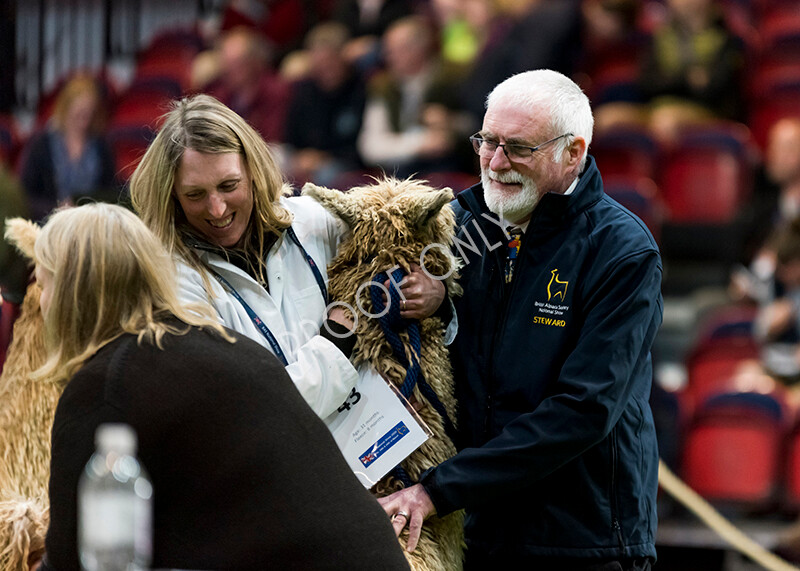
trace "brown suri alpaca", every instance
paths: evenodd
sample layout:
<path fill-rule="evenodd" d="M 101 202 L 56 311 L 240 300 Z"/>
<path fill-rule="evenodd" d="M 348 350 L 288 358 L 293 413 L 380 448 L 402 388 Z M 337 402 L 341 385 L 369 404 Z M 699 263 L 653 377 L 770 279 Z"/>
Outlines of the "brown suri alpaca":
<path fill-rule="evenodd" d="M 411 263 L 418 263 L 433 276 L 449 276 L 444 280 L 451 295 L 461 293 L 455 281 L 456 258 L 450 253 L 454 235 L 455 217 L 448 203 L 453 199 L 451 189 L 434 189 L 421 181 L 386 178 L 370 186 L 356 187 L 345 193 L 309 184 L 304 185 L 303 193 L 314 198 L 349 225 L 351 236 L 340 245 L 337 257 L 328 266 L 330 299 L 357 307 L 356 291 L 380 272 L 387 272 L 398 265 L 409 273 Z M 414 571 L 454 571 L 462 568 L 463 546 L 463 511 L 440 518 L 433 516 L 424 523 L 418 547 L 406 556 Z M 436 316 L 423 319 L 420 324 L 421 350 L 421 374 L 434 390 L 454 423 L 456 405 L 453 393 L 453 377 L 444 340 L 445 324 Z M 357 340 L 351 359 L 356 366 L 367 363 L 389 380 L 400 387 L 403 383 L 407 371 L 395 358 L 378 320 L 369 318 L 359 312 L 356 328 Z M 416 482 L 423 471 L 456 454 L 455 446 L 445 432 L 443 419 L 421 392 L 419 382 L 412 393 L 415 400 L 423 406 L 418 413 L 435 434 L 401 464 L 412 481 Z M 404 487 L 401 481 L 389 474 L 371 489 L 376 496 L 383 497 Z M 381 313 L 374 309 L 367 288 L 362 288 L 361 307 L 370 314 Z M 400 334 L 408 358 L 411 354 L 411 345 L 406 332 Z M 419 262 L 426 245 L 439 244 L 425 250 L 424 265 Z M 406 545 L 407 530 L 401 534 L 401 544 Z"/>
<path fill-rule="evenodd" d="M 43 552 L 49 514 L 47 492 L 50 456 L 50 433 L 55 408 L 63 387 L 42 381 L 31 380 L 29 374 L 45 362 L 44 326 L 39 303 L 41 290 L 35 282 L 28 286 L 19 317 L 14 324 L 13 337 L 0 378 L 0 570 L 28 571 L 28 561 L 38 559 Z M 6 238 L 17 246 L 23 254 L 32 259 L 33 247 L 38 230 L 37 225 L 15 218 L 7 223 Z"/>

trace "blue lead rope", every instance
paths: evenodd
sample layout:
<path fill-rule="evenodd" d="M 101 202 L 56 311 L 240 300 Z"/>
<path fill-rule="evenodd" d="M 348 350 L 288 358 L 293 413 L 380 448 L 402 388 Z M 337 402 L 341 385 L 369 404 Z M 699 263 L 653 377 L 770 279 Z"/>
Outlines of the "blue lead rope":
<path fill-rule="evenodd" d="M 398 268 L 392 274 L 389 290 L 389 310 L 385 312 L 386 306 L 383 298 L 384 288 L 374 284 L 382 284 L 389 278 L 386 272 L 381 272 L 372 279 L 374 283 L 370 288 L 370 292 L 374 314 L 384 314 L 378 319 L 386 339 L 389 343 L 395 357 L 406 370 L 406 375 L 403 383 L 399 388 L 400 392 L 408 399 L 411 395 L 418 381 L 422 377 L 419 356 L 421 352 L 421 343 L 419 323 L 415 320 L 407 320 L 400 317 L 401 295 L 397 285 L 405 275 L 404 269 Z M 407 358 L 403 343 L 398 332 L 403 329 L 407 329 L 412 350 L 411 355 L 411 364 Z"/>
<path fill-rule="evenodd" d="M 374 314 L 382 314 L 379 321 L 385 337 L 392 349 L 394 356 L 407 371 L 402 385 L 398 388 L 405 398 L 410 398 L 417 384 L 421 393 L 442 418 L 446 433 L 452 438 L 455 436 L 455 430 L 444 406 L 433 389 L 423 377 L 419 360 L 421 353 L 421 339 L 419 321 L 401 318 L 400 311 L 402 298 L 397 285 L 407 273 L 399 267 L 391 275 L 389 291 L 389 310 L 384 313 L 386 306 L 383 298 L 384 288 L 377 285 L 370 286 L 370 293 Z M 414 483 L 399 464 L 389 473 L 408 487 Z M 407 331 L 411 348 L 411 362 L 407 357 L 399 332 L 405 328 Z M 371 279 L 376 284 L 382 284 L 389 279 L 387 272 L 381 272 Z"/>

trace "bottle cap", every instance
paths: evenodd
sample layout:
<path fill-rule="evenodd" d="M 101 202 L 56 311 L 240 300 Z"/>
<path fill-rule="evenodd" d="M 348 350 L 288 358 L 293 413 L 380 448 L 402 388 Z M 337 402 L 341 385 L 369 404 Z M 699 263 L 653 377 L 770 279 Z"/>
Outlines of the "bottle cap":
<path fill-rule="evenodd" d="M 123 455 L 134 455 L 137 447 L 137 439 L 135 431 L 129 425 L 120 423 L 108 423 L 98 426 L 95 435 L 95 444 L 98 450 L 105 452 L 113 451 Z"/>

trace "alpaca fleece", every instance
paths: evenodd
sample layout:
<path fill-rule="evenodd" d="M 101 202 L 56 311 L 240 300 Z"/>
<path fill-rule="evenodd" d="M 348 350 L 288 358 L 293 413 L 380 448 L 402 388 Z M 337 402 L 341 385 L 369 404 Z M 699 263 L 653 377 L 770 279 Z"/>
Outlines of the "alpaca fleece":
<path fill-rule="evenodd" d="M 19 317 L 14 324 L 13 337 L 0 378 L 0 570 L 28 571 L 28 558 L 40 556 L 44 551 L 44 540 L 48 524 L 49 506 L 47 494 L 50 458 L 50 434 L 55 408 L 63 387 L 43 380 L 31 380 L 30 374 L 45 363 L 44 325 L 39 303 L 41 289 L 33 282 L 27 289 Z M 33 258 L 33 247 L 38 227 L 19 218 L 7 222 L 6 238 L 28 257 Z"/>
<path fill-rule="evenodd" d="M 456 280 L 457 261 L 451 252 L 454 234 L 455 219 L 449 204 L 453 196 L 451 189 L 435 189 L 420 181 L 385 178 L 372 185 L 353 188 L 346 193 L 309 184 L 305 185 L 303 193 L 312 197 L 348 224 L 352 233 L 340 246 L 338 254 L 328 267 L 330 299 L 363 308 L 367 313 L 376 314 L 369 296 L 369 288 L 361 288 L 358 301 L 359 286 L 370 282 L 375 275 L 398 266 L 410 273 L 412 263 L 420 264 L 431 276 L 443 277 L 450 295 L 460 294 Z M 463 556 L 463 512 L 459 511 L 442 518 L 433 516 L 424 523 L 420 540 L 415 552 L 405 554 L 414 571 L 451 571 L 461 569 Z M 421 347 L 420 363 L 423 377 L 435 391 L 452 421 L 456 419 L 456 404 L 453 392 L 453 377 L 444 340 L 445 325 L 439 317 L 433 316 L 420 321 Z M 395 358 L 378 321 L 359 312 L 356 329 L 357 339 L 351 359 L 357 367 L 367 362 L 386 379 L 401 387 L 407 371 Z M 417 384 L 412 397 L 423 406 L 418 413 L 435 434 L 404 461 L 402 466 L 413 481 L 417 481 L 422 472 L 454 455 L 456 448 L 445 432 L 443 420 L 421 393 Z M 403 483 L 389 475 L 371 489 L 376 496 L 383 497 L 403 488 Z M 407 332 L 400 332 L 409 363 L 412 351 Z M 404 546 L 408 531 L 404 530 L 399 539 Z"/>

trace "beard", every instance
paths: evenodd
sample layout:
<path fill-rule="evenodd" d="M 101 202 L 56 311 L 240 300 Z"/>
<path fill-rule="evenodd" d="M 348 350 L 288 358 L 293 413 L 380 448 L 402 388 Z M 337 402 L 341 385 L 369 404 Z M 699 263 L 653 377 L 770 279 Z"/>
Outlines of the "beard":
<path fill-rule="evenodd" d="M 532 179 L 515 171 L 497 172 L 484 167 L 481 171 L 481 180 L 484 191 L 484 198 L 489 210 L 502 218 L 514 223 L 521 222 L 531 214 L 541 198 L 541 194 L 537 185 Z M 518 183 L 522 185 L 517 192 L 505 192 L 491 188 L 490 182 L 493 180 L 504 183 Z"/>

